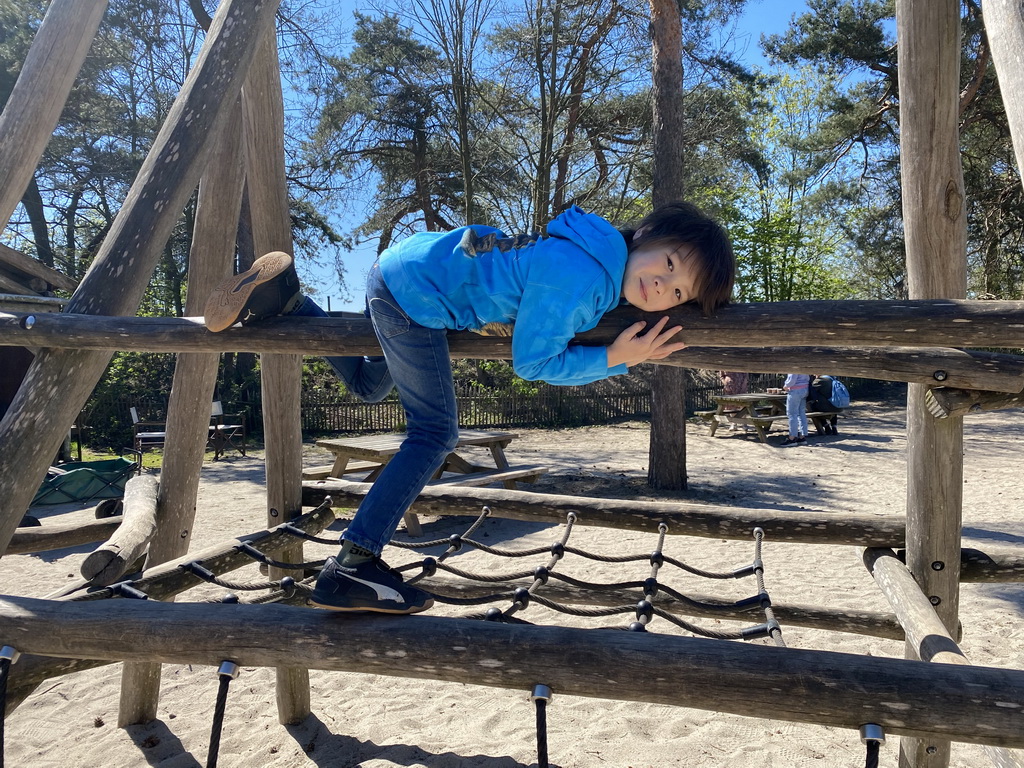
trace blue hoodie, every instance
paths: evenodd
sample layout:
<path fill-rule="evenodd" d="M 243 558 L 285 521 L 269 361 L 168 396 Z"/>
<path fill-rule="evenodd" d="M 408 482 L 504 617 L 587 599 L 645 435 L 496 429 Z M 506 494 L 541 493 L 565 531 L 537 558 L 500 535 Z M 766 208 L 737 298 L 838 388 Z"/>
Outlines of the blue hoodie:
<path fill-rule="evenodd" d="M 380 260 L 383 279 L 405 312 L 418 323 L 429 328 L 495 332 L 495 324 L 512 325 L 512 366 L 519 377 L 562 385 L 584 384 L 628 371 L 624 364 L 608 369 L 606 347 L 568 346 L 577 333 L 593 329 L 605 313 L 619 304 L 627 253 L 624 237 L 604 219 L 573 206 L 549 223 L 547 237 L 508 237 L 494 228 L 476 225 L 447 232 L 419 232 L 382 252 Z"/>

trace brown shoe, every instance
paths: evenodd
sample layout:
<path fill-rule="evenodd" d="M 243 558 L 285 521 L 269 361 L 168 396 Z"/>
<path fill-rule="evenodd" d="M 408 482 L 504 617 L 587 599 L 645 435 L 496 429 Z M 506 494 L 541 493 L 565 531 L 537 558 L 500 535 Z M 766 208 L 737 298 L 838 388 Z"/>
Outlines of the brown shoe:
<path fill-rule="evenodd" d="M 301 296 L 299 282 L 292 257 L 282 251 L 275 251 L 258 258 L 248 270 L 225 279 L 213 290 L 204 307 L 205 326 L 212 332 L 219 332 L 238 322 L 247 325 L 262 319 L 286 313 L 298 306 Z"/>

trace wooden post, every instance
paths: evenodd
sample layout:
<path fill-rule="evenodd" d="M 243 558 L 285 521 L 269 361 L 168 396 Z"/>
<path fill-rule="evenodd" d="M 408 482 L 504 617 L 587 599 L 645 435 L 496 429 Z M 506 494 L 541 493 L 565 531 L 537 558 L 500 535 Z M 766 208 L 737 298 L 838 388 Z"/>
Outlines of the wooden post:
<path fill-rule="evenodd" d="M 17 80 L 0 117 L 0 180 L 0 225 L 8 222 L 26 189 L 38 162 L 54 131 L 65 102 L 91 44 L 107 6 L 107 0 L 52 0 L 40 25 Z"/>
<path fill-rule="evenodd" d="M 253 225 L 253 239 L 258 256 L 273 251 L 293 252 L 284 158 L 284 114 L 276 37 L 272 30 L 264 38 L 243 91 L 247 152 L 248 191 Z M 269 525 L 275 525 L 301 515 L 301 433 L 300 428 L 301 354 L 261 356 L 261 375 Z M 286 724 L 302 722 L 311 712 L 308 670 L 297 665 L 277 667 L 277 700 L 279 721 Z M 302 545 L 298 543 L 281 554 L 284 560 L 301 561 Z M 293 574 L 271 568 L 271 578 Z"/>
<path fill-rule="evenodd" d="M 147 568 L 178 557 L 188 551 L 194 522 L 200 474 L 209 432 L 211 405 L 219 361 L 218 353 L 191 352 L 178 355 L 169 402 L 161 488 L 157 507 L 158 529 L 149 550 Z M 241 99 L 237 99 L 200 183 L 190 260 L 186 314 L 200 314 L 206 297 L 219 281 L 231 273 L 244 179 L 241 110 Z M 123 667 L 118 719 L 119 727 L 156 720 L 159 697 L 160 664 L 128 661 Z"/>
<path fill-rule="evenodd" d="M 210 33 L 189 76 L 96 257 L 67 308 L 72 314 L 127 315 L 136 311 L 166 241 L 206 164 L 211 137 L 219 135 L 239 90 L 258 40 L 273 26 L 277 0 L 225 0 L 220 5 Z M 111 353 L 82 350 L 71 351 L 40 349 L 0 426 L 0 552 L 5 550 L 59 446 L 106 367 Z"/>
<path fill-rule="evenodd" d="M 956 0 L 896 0 L 899 55 L 900 125 L 904 224 L 910 297 L 915 299 L 964 298 L 966 287 L 966 223 L 958 128 L 960 40 L 960 3 Z M 909 568 L 949 631 L 955 631 L 958 620 L 959 581 L 963 470 L 963 435 L 961 418 L 933 419 L 925 406 L 926 387 L 911 384 L 908 391 L 907 508 L 907 559 Z M 901 765 L 910 768 L 941 768 L 949 764 L 949 741 L 942 739 L 908 739 L 901 743 Z M 914 659 L 918 650 L 908 643 L 907 656 Z"/>
<path fill-rule="evenodd" d="M 994 63 L 1013 142 L 1019 173 L 1024 167 L 1024 69 L 1024 8 L 1018 0 L 985 0 L 983 7 L 983 20 Z"/>

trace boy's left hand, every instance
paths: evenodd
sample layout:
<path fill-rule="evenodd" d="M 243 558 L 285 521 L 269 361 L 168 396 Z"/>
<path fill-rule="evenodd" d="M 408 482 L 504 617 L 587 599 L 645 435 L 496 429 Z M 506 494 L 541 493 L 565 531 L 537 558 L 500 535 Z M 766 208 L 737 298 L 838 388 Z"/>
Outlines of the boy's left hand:
<path fill-rule="evenodd" d="M 607 349 L 608 367 L 611 368 L 621 364 L 632 366 L 650 360 L 662 359 L 688 346 L 682 342 L 671 342 L 670 339 L 683 329 L 681 325 L 664 330 L 669 318 L 665 316 L 646 332 L 642 333 L 647 324 L 642 320 L 626 328 Z"/>

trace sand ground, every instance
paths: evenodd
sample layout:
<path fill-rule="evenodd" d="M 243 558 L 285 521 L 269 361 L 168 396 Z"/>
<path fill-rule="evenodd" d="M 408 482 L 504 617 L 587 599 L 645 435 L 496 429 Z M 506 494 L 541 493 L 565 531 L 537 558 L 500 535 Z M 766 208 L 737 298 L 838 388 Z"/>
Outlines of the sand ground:
<path fill-rule="evenodd" d="M 513 463 L 544 463 L 551 471 L 531 490 L 626 499 L 679 499 L 752 508 L 902 515 L 906 504 L 905 423 L 900 406 L 861 404 L 840 425 L 839 436 L 812 438 L 803 446 L 762 445 L 751 436 L 725 432 L 711 439 L 699 424 L 688 429 L 689 491 L 655 494 L 645 485 L 649 428 L 638 422 L 565 430 L 522 430 L 506 452 Z M 521 768 L 537 764 L 533 711 L 527 693 L 459 684 L 344 673 L 311 671 L 313 715 L 301 725 L 285 727 L 277 722 L 273 670 L 245 668 L 231 687 L 220 752 L 221 768 L 413 768 Z M 855 731 L 671 707 L 556 695 L 548 710 L 548 746 L 551 764 L 563 768 L 645 768 L 679 766 L 758 768 L 863 766 L 864 750 Z M 27 768 L 78 766 L 188 768 L 205 765 L 217 686 L 216 670 L 208 667 L 164 665 L 158 719 L 151 724 L 118 729 L 119 663 L 46 681 L 6 720 L 6 765 Z M 1019 411 L 972 415 L 965 423 L 964 545 L 988 551 L 1024 545 L 1024 486 L 1019 459 L 1024 442 Z M 858 548 L 772 543 L 763 545 L 767 587 L 775 602 L 888 611 L 887 604 L 862 565 Z M 261 451 L 203 464 L 193 549 L 265 527 L 265 494 Z M 1024 669 L 1024 584 L 964 584 L 961 592 L 962 648 L 974 664 Z M 11 555 L 0 560 L 0 573 L 9 594 L 40 597 L 73 580 L 90 546 L 29 555 Z M 784 626 L 788 646 L 897 657 L 903 654 L 902 642 Z M 670 536 L 665 553 L 704 568 L 748 562 L 750 543 Z M 512 548 L 549 544 L 560 538 L 559 526 L 497 519 L 485 521 L 476 538 Z M 578 526 L 572 537 L 575 544 L 604 554 L 651 552 L 657 535 Z M 952 766 L 966 768 L 992 764 L 981 747 L 954 743 Z M 424 518 L 431 539 L 465 530 L 468 518 Z M 646 576 L 603 564 L 584 568 L 587 579 L 615 581 Z M 678 584 L 702 594 L 736 595 L 732 582 Z M 591 627 L 593 620 L 549 616 L 543 608 L 533 621 Z M 881 766 L 897 765 L 898 737 L 882 747 Z M 44 518 L 74 519 L 66 507 L 38 510 Z M 305 464 L 327 463 L 327 455 L 308 445 Z M 330 555 L 327 545 L 310 545 L 308 558 Z M 602 626 L 621 626 L 622 620 L 604 618 Z M 441 606 L 434 611 L 458 615 L 461 610 Z"/>

